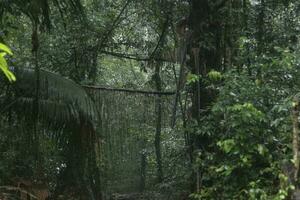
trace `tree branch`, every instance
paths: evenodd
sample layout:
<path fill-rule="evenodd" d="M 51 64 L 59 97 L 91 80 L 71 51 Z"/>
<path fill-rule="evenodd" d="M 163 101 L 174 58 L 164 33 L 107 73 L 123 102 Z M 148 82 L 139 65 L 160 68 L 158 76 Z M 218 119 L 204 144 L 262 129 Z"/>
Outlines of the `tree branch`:
<path fill-rule="evenodd" d="M 123 14 L 127 7 L 131 1 L 132 0 L 127 0 L 126 4 L 125 4 L 120 12 L 116 18 L 113 22 L 110 29 L 108 30 L 100 42 L 100 43 L 97 44 L 96 49 L 97 50 L 98 50 L 102 49 L 104 44 L 107 40 L 108 38 L 112 33 L 116 27 L 118 23 L 118 22 Z"/>
<path fill-rule="evenodd" d="M 120 92 L 135 93 L 139 94 L 156 95 L 164 95 L 166 96 L 173 95 L 176 93 L 172 91 L 167 91 L 163 92 L 155 91 L 137 90 L 133 89 L 114 88 L 112 88 L 104 86 L 92 86 L 84 85 L 81 87 L 87 88 L 85 89 L 98 90 L 102 90 L 113 91 Z"/>
<path fill-rule="evenodd" d="M 127 59 L 139 61 L 147 61 L 151 60 L 155 59 L 154 60 L 163 62 L 167 62 L 169 61 L 163 58 L 161 58 L 153 57 L 155 58 L 147 57 L 143 56 L 134 54 L 126 54 L 115 52 L 105 51 L 101 51 L 101 53 L 117 57 Z"/>
<path fill-rule="evenodd" d="M 151 52 L 150 58 L 153 58 L 155 55 L 157 51 L 162 43 L 163 39 L 164 40 L 167 29 L 168 28 L 169 16 L 167 16 L 167 18 L 164 24 L 163 29 L 157 44 L 155 48 L 152 53 Z"/>

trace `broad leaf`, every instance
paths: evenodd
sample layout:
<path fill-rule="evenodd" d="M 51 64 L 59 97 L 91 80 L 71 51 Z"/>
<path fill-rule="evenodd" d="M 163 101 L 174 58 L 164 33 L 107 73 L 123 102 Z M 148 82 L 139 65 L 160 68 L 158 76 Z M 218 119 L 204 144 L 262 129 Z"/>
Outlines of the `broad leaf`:
<path fill-rule="evenodd" d="M 6 53 L 2 53 L 4 52 L 0 53 L 0 68 L 3 72 L 10 82 L 15 81 L 16 81 L 16 77 L 14 75 L 8 68 L 8 66 L 5 58 L 4 57 Z M 1 42 L 0 44 L 1 46 Z"/>
<path fill-rule="evenodd" d="M 0 43 L 0 51 L 6 52 L 7 54 L 12 55 L 13 55 L 12 51 L 5 45 L 2 43 Z"/>

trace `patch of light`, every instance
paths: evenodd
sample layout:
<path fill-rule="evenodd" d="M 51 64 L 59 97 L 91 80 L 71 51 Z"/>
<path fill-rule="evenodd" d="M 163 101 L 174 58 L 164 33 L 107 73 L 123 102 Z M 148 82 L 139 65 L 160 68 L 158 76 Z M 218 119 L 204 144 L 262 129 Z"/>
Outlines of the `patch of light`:
<path fill-rule="evenodd" d="M 256 5 L 257 5 L 261 2 L 258 0 L 250 0 L 250 4 L 255 6 Z"/>

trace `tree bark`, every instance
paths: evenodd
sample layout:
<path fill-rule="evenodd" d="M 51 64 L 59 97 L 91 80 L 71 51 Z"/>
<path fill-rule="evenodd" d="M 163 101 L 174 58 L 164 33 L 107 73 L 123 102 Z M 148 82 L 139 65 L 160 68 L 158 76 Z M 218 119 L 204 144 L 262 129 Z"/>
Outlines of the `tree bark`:
<path fill-rule="evenodd" d="M 228 49 L 224 48 L 225 44 L 221 43 L 230 43 L 231 47 L 233 43 L 232 35 L 225 35 L 226 38 L 222 39 L 224 36 L 224 25 L 227 20 L 219 10 L 221 8 L 227 5 L 230 13 L 231 6 L 235 4 L 231 1 L 223 1 L 215 6 L 208 0 L 190 0 L 189 27 L 191 34 L 190 42 L 187 51 L 190 58 L 187 62 L 187 66 L 189 66 L 192 74 L 196 75 L 199 79 L 192 84 L 190 92 L 191 102 L 191 116 L 188 122 L 191 127 L 200 126 L 202 117 L 206 116 L 210 113 L 210 109 L 217 96 L 217 92 L 209 87 L 208 83 L 204 80 L 212 69 L 218 71 L 222 70 L 221 64 L 231 65 L 232 61 L 231 58 L 232 56 Z M 205 172 L 204 169 L 199 169 L 195 164 L 195 150 L 202 152 L 201 155 L 205 156 L 206 152 L 212 151 L 211 147 L 212 137 L 205 134 L 201 135 L 195 134 L 196 130 L 189 130 L 189 153 L 191 157 L 191 164 L 195 170 L 192 171 L 191 178 L 191 188 L 192 192 L 201 192 L 202 178 L 201 178 Z M 230 26 L 230 33 L 234 32 L 232 31 Z M 214 41 L 211 43 L 207 42 L 209 41 Z M 219 49 L 223 46 L 224 49 Z"/>
<path fill-rule="evenodd" d="M 162 117 L 162 102 L 161 95 L 158 95 L 156 98 L 156 124 L 155 143 L 156 160 L 157 166 L 157 178 L 159 183 L 161 183 L 163 180 L 162 158 L 161 147 L 161 135 L 162 123 L 161 125 Z M 155 70 L 155 80 L 156 90 L 160 92 L 161 92 L 162 88 L 160 73 L 160 64 L 158 63 L 156 63 Z"/>
<path fill-rule="evenodd" d="M 298 121 L 299 113 L 299 99 L 297 98 L 294 99 L 292 114 L 293 128 L 293 139 L 292 143 L 293 149 L 293 154 L 294 170 L 293 181 L 295 184 L 298 180 L 299 164 L 299 119 Z"/>

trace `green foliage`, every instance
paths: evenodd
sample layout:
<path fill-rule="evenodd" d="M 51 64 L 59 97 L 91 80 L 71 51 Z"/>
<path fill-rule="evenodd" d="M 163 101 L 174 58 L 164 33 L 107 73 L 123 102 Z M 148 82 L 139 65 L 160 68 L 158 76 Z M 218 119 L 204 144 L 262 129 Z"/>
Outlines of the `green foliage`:
<path fill-rule="evenodd" d="M 6 60 L 5 57 L 8 53 L 8 55 L 12 55 L 12 53 L 10 49 L 5 45 L 2 43 L 0 43 L 0 68 L 5 75 L 8 79 L 11 82 L 16 81 L 16 78 L 12 72 L 8 69 L 8 65 Z"/>
<path fill-rule="evenodd" d="M 74 11 L 78 11 L 77 15 L 81 16 L 83 15 L 83 11 L 81 2 L 78 0 L 68 0 L 59 2 L 54 0 L 28 0 L 20 1 L 16 0 L 13 0 L 9 1 L 1 1 L 0 4 L 1 9 L 0 12 L 0 17 L 2 17 L 7 13 L 9 13 L 13 15 L 18 15 L 21 13 L 25 14 L 33 23 L 35 25 L 41 24 L 46 27 L 49 28 L 51 27 L 50 12 L 50 4 L 54 4 L 56 8 L 61 9 L 59 10 L 69 8 Z M 64 13 L 61 12 L 62 16 Z"/>
<path fill-rule="evenodd" d="M 282 174 L 281 167 L 281 162 L 286 158 L 291 156 L 290 146 L 291 134 L 290 108 L 292 107 L 292 98 L 297 92 L 299 77 L 298 62 L 295 58 L 297 51 L 293 52 L 276 48 L 276 56 L 269 55 L 257 60 L 253 66 L 253 75 L 248 73 L 246 69 L 238 71 L 233 70 L 226 73 L 224 86 L 220 90 L 220 94 L 217 103 L 214 104 L 211 115 L 218 122 L 217 130 L 212 129 L 213 140 L 220 151 L 213 150 L 213 160 L 208 153 L 204 158 L 204 162 L 210 161 L 208 166 L 205 165 L 207 176 L 214 183 L 202 189 L 200 194 L 196 194 L 195 199 L 262 199 L 266 200 L 271 199 L 285 199 L 289 191 L 295 187 L 287 183 L 287 178 Z M 258 82 L 255 70 L 259 71 L 261 79 Z M 276 148 L 281 145 L 280 149 Z"/>
<path fill-rule="evenodd" d="M 0 40 L 14 45 L 14 72 L 19 80 L 12 85 L 0 79 L 0 161 L 0 184 L 12 184 L 10 179 L 16 175 L 44 182 L 51 186 L 53 198 L 80 199 L 92 199 L 93 193 L 108 199 L 113 195 L 122 198 L 123 194 L 113 194 L 133 192 L 123 196 L 128 199 L 185 199 L 189 197 L 196 200 L 226 199 L 253 200 L 283 200 L 293 188 L 283 167 L 285 162 L 290 162 L 292 157 L 291 142 L 292 123 L 291 118 L 292 98 L 299 93 L 300 78 L 299 45 L 299 1 L 278 0 L 273 3 L 262 1 L 204 1 L 194 0 L 188 1 L 90 0 L 81 1 L 77 0 L 12 0 L 0 2 Z M 157 183 L 157 171 L 155 137 L 157 125 L 157 108 L 160 103 L 163 111 L 160 147 L 164 174 L 162 183 Z M 165 91 L 176 91 L 178 97 L 161 95 L 141 94 L 133 90 L 154 90 L 153 73 L 158 65 L 161 79 L 161 88 Z M 0 67 L 10 81 L 16 80 L 6 64 L 12 51 L 1 44 Z M 31 50 L 32 30 L 37 31 L 40 43 L 37 58 L 33 58 Z M 172 63 L 176 47 L 184 67 L 183 77 L 180 77 L 180 64 Z M 182 37 L 178 29 L 182 22 L 187 38 Z M 100 85 L 102 89 L 84 88 L 79 85 Z M 176 122 L 174 130 L 168 126 L 173 117 Z M 41 68 L 38 74 L 31 67 L 36 64 Z M 127 92 L 110 88 L 130 88 Z M 193 54 L 199 50 L 199 61 Z M 194 18 L 186 23 L 185 17 Z M 134 195 L 144 192 L 148 195 Z M 199 70 L 201 75 L 193 74 Z M 185 48 L 184 38 L 188 44 Z"/>
<path fill-rule="evenodd" d="M 229 153 L 235 146 L 236 144 L 234 140 L 232 139 L 226 139 L 228 140 L 220 141 L 216 144 L 226 153 Z"/>
<path fill-rule="evenodd" d="M 198 76 L 198 75 L 190 73 L 189 72 L 187 76 L 186 80 L 187 78 L 187 83 L 188 85 L 191 84 L 195 83 L 199 81 L 201 77 Z"/>
<path fill-rule="evenodd" d="M 220 72 L 213 70 L 212 70 L 208 73 L 208 77 L 211 81 L 215 81 L 214 82 L 222 80 L 222 74 Z"/>

